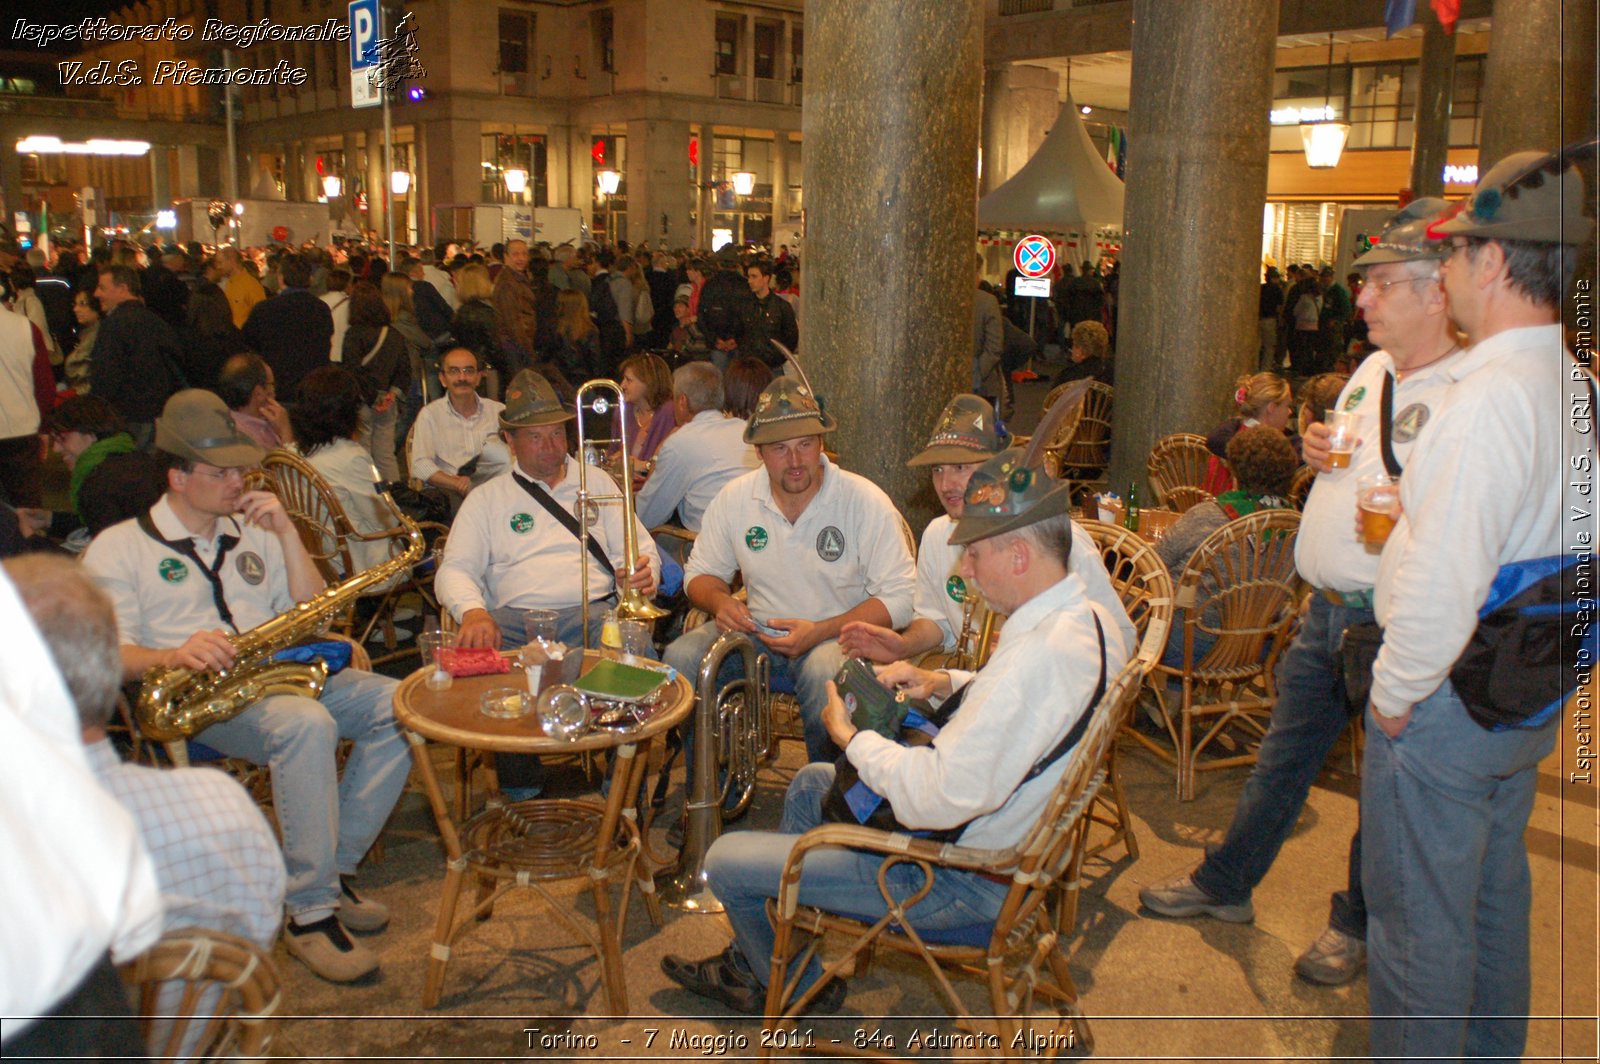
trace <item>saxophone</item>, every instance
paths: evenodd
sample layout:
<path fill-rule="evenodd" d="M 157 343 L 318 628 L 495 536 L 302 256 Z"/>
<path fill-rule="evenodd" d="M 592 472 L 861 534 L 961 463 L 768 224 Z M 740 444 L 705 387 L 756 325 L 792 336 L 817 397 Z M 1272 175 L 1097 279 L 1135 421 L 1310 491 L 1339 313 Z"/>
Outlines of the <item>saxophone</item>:
<path fill-rule="evenodd" d="M 277 652 L 323 630 L 328 622 L 366 589 L 384 583 L 420 562 L 426 545 L 420 530 L 384 492 L 383 496 L 408 536 L 406 549 L 383 562 L 354 574 L 272 619 L 232 638 L 236 656 L 232 668 L 218 672 L 163 665 L 145 672 L 135 714 L 144 737 L 161 743 L 188 738 L 213 725 L 233 718 L 260 699 L 272 694 L 290 694 L 314 699 L 320 697 L 328 676 L 328 665 L 322 660 L 305 663 L 271 660 Z"/>

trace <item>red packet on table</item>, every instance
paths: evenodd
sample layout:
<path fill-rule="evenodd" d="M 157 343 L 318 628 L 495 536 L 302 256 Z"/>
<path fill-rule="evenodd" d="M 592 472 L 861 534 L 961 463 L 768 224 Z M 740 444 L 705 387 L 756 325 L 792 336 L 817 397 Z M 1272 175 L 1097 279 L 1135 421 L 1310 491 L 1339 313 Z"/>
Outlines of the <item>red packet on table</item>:
<path fill-rule="evenodd" d="M 510 664 L 495 648 L 459 648 L 439 652 L 440 662 L 450 676 L 458 678 L 510 672 Z"/>

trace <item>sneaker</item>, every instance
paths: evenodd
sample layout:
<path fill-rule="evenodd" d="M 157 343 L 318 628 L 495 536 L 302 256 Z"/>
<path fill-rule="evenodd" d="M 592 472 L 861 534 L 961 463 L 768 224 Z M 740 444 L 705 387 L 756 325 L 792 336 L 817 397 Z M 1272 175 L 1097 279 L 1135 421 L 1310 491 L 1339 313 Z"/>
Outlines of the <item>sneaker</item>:
<path fill-rule="evenodd" d="M 355 981 L 377 970 L 380 961 L 374 951 L 351 940 L 335 916 L 330 916 L 303 927 L 291 919 L 285 928 L 284 941 L 289 952 L 303 963 L 316 975 L 331 982 L 342 983 Z"/>
<path fill-rule="evenodd" d="M 1366 951 L 1364 941 L 1329 926 L 1309 948 L 1297 958 L 1294 966 L 1296 974 L 1309 982 L 1329 986 L 1343 985 L 1356 977 L 1365 965 Z"/>
<path fill-rule="evenodd" d="M 1186 917 L 1206 915 L 1228 923 L 1247 923 L 1253 920 L 1253 905 L 1249 900 L 1236 904 L 1226 904 L 1218 902 L 1193 882 L 1191 873 L 1187 872 L 1166 881 L 1142 888 L 1139 895 L 1142 904 L 1155 913 L 1170 917 Z"/>
<path fill-rule="evenodd" d="M 767 990 L 749 971 L 737 952 L 737 947 L 731 943 L 721 954 L 699 961 L 689 961 L 674 955 L 665 956 L 661 963 L 663 973 L 684 988 L 704 997 L 720 1002 L 732 1010 L 749 1015 L 760 1015 L 764 1013 Z M 807 1010 L 808 1014 L 830 1015 L 837 1012 L 844 1002 L 846 990 L 843 980 L 835 979 L 818 994 Z"/>
<path fill-rule="evenodd" d="M 388 924 L 390 917 L 387 907 L 381 902 L 358 895 L 352 885 L 352 877 L 340 876 L 341 893 L 337 914 L 340 923 L 350 931 L 366 933 L 380 931 Z"/>

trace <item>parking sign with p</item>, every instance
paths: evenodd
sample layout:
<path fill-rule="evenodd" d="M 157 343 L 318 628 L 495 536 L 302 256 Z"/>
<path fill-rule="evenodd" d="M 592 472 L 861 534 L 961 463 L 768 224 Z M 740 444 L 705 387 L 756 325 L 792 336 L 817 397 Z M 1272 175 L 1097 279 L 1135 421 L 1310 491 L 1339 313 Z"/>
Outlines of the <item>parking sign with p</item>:
<path fill-rule="evenodd" d="M 367 71 L 377 64 L 376 49 L 381 30 L 379 0 L 352 0 L 348 5 L 350 36 L 351 106 L 357 108 L 377 105 L 382 102 L 378 89 L 367 75 Z"/>

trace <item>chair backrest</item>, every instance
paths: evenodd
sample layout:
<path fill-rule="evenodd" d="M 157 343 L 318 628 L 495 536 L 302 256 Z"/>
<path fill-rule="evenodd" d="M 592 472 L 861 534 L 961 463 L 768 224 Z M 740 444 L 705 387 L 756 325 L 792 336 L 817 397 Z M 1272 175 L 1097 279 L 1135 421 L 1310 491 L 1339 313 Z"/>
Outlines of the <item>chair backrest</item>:
<path fill-rule="evenodd" d="M 302 542 L 326 581 L 335 582 L 354 570 L 348 539 L 353 530 L 351 522 L 331 488 L 305 459 L 285 448 L 268 451 L 261 468 L 276 482 L 276 492 L 284 508 L 294 523 Z"/>
<path fill-rule="evenodd" d="M 1130 530 L 1098 520 L 1080 520 L 1079 524 L 1096 544 L 1110 579 L 1135 627 L 1139 642 L 1138 657 L 1148 661 L 1159 660 L 1166 643 L 1174 612 L 1174 590 L 1171 576 L 1154 547 Z"/>
<path fill-rule="evenodd" d="M 279 976 L 270 955 L 244 938 L 200 928 L 168 930 L 154 945 L 122 967 L 122 977 L 137 993 L 136 1009 L 148 1051 L 158 1060 L 217 1060 L 262 1055 L 269 1046 L 283 998 Z"/>
<path fill-rule="evenodd" d="M 1136 658 L 1108 680 L 1106 691 L 1091 711 L 1094 715 L 1077 747 L 1068 756 L 1070 761 L 1038 820 L 1016 850 L 1016 861 L 1009 893 L 996 920 L 994 939 L 1018 944 L 1035 931 L 1034 914 L 1053 896 L 1053 885 L 1067 874 L 1083 834 L 1077 829 L 1093 795 L 1091 787 L 1104 765 L 1116 736 L 1132 706 L 1146 671 L 1146 663 Z"/>
<path fill-rule="evenodd" d="M 1289 509 L 1267 509 L 1229 522 L 1206 538 L 1195 551 L 1178 580 L 1175 600 L 1187 629 L 1184 670 L 1201 679 L 1235 679 L 1261 672 L 1269 642 L 1280 640 L 1292 626 L 1304 585 L 1295 568 L 1294 549 L 1301 515 Z M 1217 638 L 1215 645 L 1197 661 L 1192 654 L 1192 633 L 1204 632 Z"/>
<path fill-rule="evenodd" d="M 1161 438 L 1150 451 L 1147 462 L 1148 479 L 1160 504 L 1182 513 L 1199 502 L 1213 497 L 1203 489 L 1211 455 L 1204 437 L 1191 433 L 1176 433 Z"/>
<path fill-rule="evenodd" d="M 1316 477 L 1316 470 L 1307 465 L 1302 465 L 1296 471 L 1291 481 L 1288 493 L 1288 497 L 1291 504 L 1296 511 L 1302 511 Z"/>
<path fill-rule="evenodd" d="M 1078 471 L 1073 479 L 1093 478 L 1103 472 L 1110 460 L 1111 426 L 1113 390 L 1110 386 L 1097 381 L 1090 384 L 1076 415 L 1070 416 L 1058 427 L 1045 451 L 1053 475 L 1062 476 L 1066 470 Z M 1044 405 L 1045 412 L 1075 381 L 1052 389 Z"/>

